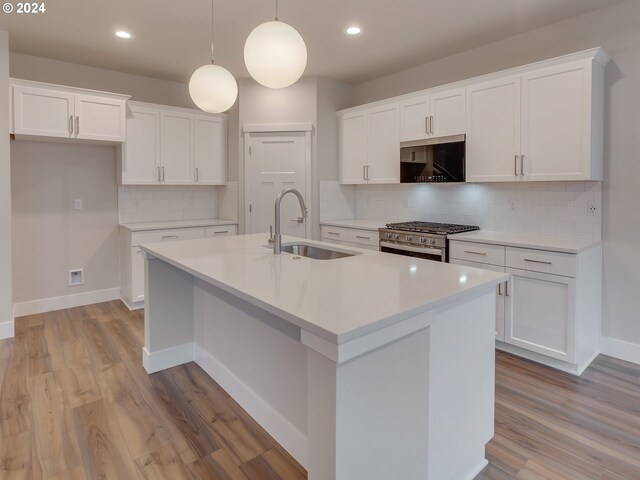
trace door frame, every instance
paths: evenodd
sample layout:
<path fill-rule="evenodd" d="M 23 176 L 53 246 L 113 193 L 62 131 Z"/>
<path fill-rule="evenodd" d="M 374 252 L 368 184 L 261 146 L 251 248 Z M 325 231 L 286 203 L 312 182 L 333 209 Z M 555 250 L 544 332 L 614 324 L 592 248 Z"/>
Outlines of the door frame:
<path fill-rule="evenodd" d="M 313 209 L 310 201 L 312 198 L 312 148 L 311 139 L 313 128 L 313 124 L 309 123 L 293 123 L 291 124 L 246 124 L 242 126 L 243 149 L 243 169 L 242 174 L 243 178 L 241 183 L 243 187 L 242 197 L 243 203 L 241 211 L 244 218 L 241 223 L 244 227 L 244 234 L 250 230 L 250 216 L 249 207 L 250 203 L 251 181 L 250 169 L 251 163 L 250 155 L 251 135 L 257 133 L 305 133 L 305 193 L 304 198 L 308 213 L 305 223 L 305 238 L 309 238 L 312 231 L 313 221 Z"/>

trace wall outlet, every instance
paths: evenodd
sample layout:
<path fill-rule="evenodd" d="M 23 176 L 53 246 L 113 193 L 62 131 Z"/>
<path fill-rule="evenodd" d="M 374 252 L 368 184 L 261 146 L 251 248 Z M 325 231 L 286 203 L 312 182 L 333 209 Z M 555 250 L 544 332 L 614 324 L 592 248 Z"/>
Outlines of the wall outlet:
<path fill-rule="evenodd" d="M 512 211 L 516 210 L 517 204 L 517 200 L 515 199 L 509 199 L 509 206 Z"/>
<path fill-rule="evenodd" d="M 77 210 L 81 210 L 83 207 L 83 203 L 82 199 L 75 199 L 74 202 L 74 209 Z"/>
<path fill-rule="evenodd" d="M 586 212 L 588 216 L 597 216 L 598 214 L 598 208 L 595 202 L 588 202 L 587 205 L 587 212 Z"/>
<path fill-rule="evenodd" d="M 84 283 L 84 273 L 83 269 L 78 269 L 74 270 L 69 270 L 68 275 L 68 282 L 69 286 L 74 286 L 83 285 Z"/>

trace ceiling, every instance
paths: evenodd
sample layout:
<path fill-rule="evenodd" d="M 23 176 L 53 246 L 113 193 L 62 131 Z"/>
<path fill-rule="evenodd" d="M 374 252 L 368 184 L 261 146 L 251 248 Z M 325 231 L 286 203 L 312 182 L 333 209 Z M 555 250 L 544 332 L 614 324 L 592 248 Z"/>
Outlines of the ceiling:
<path fill-rule="evenodd" d="M 308 49 L 307 75 L 321 75 L 353 83 L 364 81 L 450 55 L 616 3 L 621 0 L 330 0 L 280 0 L 280 20 L 291 24 L 303 35 Z M 210 0 L 48 0 L 45 14 L 0 14 L 0 29 L 9 31 L 11 51 L 186 83 L 194 69 L 209 61 L 210 39 Z M 237 77 L 249 77 L 243 62 L 243 43 L 253 27 L 274 17 L 275 0 L 215 0 L 215 21 L 216 63 L 226 67 Z M 112 35 L 115 29 L 130 30 L 136 37 L 131 40 L 121 40 Z M 364 31 L 359 36 L 347 36 L 343 30 L 350 24 L 360 25 Z"/>

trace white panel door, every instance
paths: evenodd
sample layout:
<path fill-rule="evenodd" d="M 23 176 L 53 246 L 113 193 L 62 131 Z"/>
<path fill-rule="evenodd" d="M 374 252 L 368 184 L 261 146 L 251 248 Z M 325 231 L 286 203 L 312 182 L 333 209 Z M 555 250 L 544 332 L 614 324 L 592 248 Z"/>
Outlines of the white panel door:
<path fill-rule="evenodd" d="M 367 132 L 368 142 L 366 180 L 371 183 L 400 183 L 400 146 L 399 123 L 399 107 L 397 103 L 373 109 L 368 111 Z"/>
<path fill-rule="evenodd" d="M 176 112 L 164 111 L 161 114 L 161 171 L 162 183 L 167 184 L 181 185 L 194 183 L 194 153 L 193 144 L 194 140 L 193 129 L 194 122 L 193 115 Z"/>
<path fill-rule="evenodd" d="M 126 101 L 97 96 L 80 94 L 75 94 L 75 137 L 79 139 L 119 142 L 126 142 Z"/>
<path fill-rule="evenodd" d="M 306 138 L 305 133 L 281 133 L 255 133 L 251 135 L 250 170 L 251 179 L 249 196 L 250 212 L 250 233 L 269 232 L 269 227 L 273 226 L 275 231 L 275 201 L 277 196 L 283 189 L 292 187 L 297 189 L 306 198 L 305 176 L 306 168 Z M 281 206 L 281 234 L 305 238 L 306 234 L 305 223 L 297 220 L 302 216 L 297 196 L 289 194 L 284 197 Z M 312 206 L 306 205 L 309 210 Z"/>
<path fill-rule="evenodd" d="M 429 97 L 421 97 L 404 101 L 400 105 L 400 141 L 411 141 L 423 139 L 429 137 L 428 124 L 428 118 L 431 114 L 431 103 Z"/>
<path fill-rule="evenodd" d="M 74 132 L 73 118 L 74 110 L 74 97 L 72 93 L 22 86 L 13 86 L 14 115 L 14 133 L 18 135 L 31 135 L 66 138 L 72 137 Z"/>
<path fill-rule="evenodd" d="M 506 321 L 505 338 L 506 342 L 538 353 L 570 362 L 575 362 L 575 279 L 561 276 L 508 268 L 507 273 L 511 274 L 512 281 L 510 294 L 511 304 L 511 317 Z"/>
<path fill-rule="evenodd" d="M 195 180 L 197 184 L 204 185 L 222 185 L 226 183 L 226 130 L 223 118 L 207 116 L 196 116 L 194 125 L 195 133 L 195 161 L 196 173 Z"/>
<path fill-rule="evenodd" d="M 431 136 L 436 137 L 465 134 L 466 128 L 466 117 L 465 104 L 466 102 L 465 89 L 462 88 L 433 94 L 431 97 L 431 123 L 430 127 Z"/>
<path fill-rule="evenodd" d="M 466 106 L 467 111 L 466 144 L 466 182 L 493 182 L 514 181 L 519 179 L 520 131 L 520 100 L 521 78 L 517 76 L 492 81 L 468 87 Z"/>
<path fill-rule="evenodd" d="M 524 157 L 523 175 L 526 180 L 589 180 L 590 173 L 591 75 L 587 68 L 590 63 L 581 62 L 559 66 L 522 75 L 522 153 Z"/>
<path fill-rule="evenodd" d="M 129 110 L 130 114 L 127 119 L 127 140 L 122 146 L 122 183 L 135 185 L 154 184 L 160 183 L 160 111 L 156 109 L 131 105 Z"/>
<path fill-rule="evenodd" d="M 367 162 L 367 116 L 365 112 L 358 112 L 356 113 L 346 114 L 341 118 L 340 125 L 340 183 L 345 184 L 360 184 L 365 183 L 365 176 L 364 169 Z"/>

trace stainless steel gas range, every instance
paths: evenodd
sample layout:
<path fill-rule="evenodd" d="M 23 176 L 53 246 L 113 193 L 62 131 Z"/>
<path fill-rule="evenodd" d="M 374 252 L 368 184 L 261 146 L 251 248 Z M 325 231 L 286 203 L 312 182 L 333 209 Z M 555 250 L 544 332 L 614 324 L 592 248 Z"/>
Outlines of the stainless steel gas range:
<path fill-rule="evenodd" d="M 380 251 L 433 260 L 444 262 L 448 262 L 448 243 L 447 236 L 457 233 L 479 230 L 477 226 L 425 222 L 411 221 L 412 222 L 393 223 L 387 224 L 385 228 L 379 228 L 379 237 Z"/>

